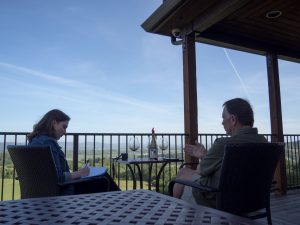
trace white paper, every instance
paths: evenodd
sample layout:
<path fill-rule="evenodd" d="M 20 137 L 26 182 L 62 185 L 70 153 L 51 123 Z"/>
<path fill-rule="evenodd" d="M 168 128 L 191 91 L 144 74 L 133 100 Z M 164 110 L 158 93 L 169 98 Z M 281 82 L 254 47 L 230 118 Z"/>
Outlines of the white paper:
<path fill-rule="evenodd" d="M 90 171 L 89 175 L 85 176 L 85 178 L 88 177 L 98 176 L 103 175 L 107 172 L 107 168 L 105 167 L 95 167 L 89 166 Z"/>

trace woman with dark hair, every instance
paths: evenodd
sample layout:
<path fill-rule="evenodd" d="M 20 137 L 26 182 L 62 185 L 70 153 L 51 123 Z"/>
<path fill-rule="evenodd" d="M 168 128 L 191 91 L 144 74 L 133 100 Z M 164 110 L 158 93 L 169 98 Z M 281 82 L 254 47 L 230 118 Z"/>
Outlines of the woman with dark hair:
<path fill-rule="evenodd" d="M 54 128 L 54 124 L 56 123 L 64 122 L 66 126 L 70 120 L 70 117 L 63 112 L 57 109 L 54 109 L 46 113 L 38 123 L 34 125 L 32 133 L 31 132 L 28 136 L 29 142 L 31 142 L 33 138 L 39 135 L 47 135 L 53 138 L 58 139 L 61 137 L 56 137 L 56 133 Z"/>
<path fill-rule="evenodd" d="M 50 146 L 51 151 L 57 171 L 58 179 L 61 182 L 67 181 L 80 178 L 85 176 L 89 174 L 89 167 L 86 166 L 77 171 L 70 172 L 64 153 L 61 149 L 57 142 L 66 132 L 67 127 L 70 120 L 70 117 L 63 112 L 57 109 L 53 109 L 46 113 L 38 123 L 34 125 L 33 130 L 27 137 L 29 141 L 29 145 L 35 146 L 42 145 L 46 145 Z M 85 187 L 77 187 L 81 190 L 80 192 L 88 193 L 89 192 L 97 192 L 97 187 L 100 192 L 101 190 L 100 184 L 101 183 L 97 184 L 97 179 L 92 180 L 94 181 L 84 183 Z M 105 175 L 110 182 L 110 191 L 119 190 L 119 188 L 107 173 Z"/>

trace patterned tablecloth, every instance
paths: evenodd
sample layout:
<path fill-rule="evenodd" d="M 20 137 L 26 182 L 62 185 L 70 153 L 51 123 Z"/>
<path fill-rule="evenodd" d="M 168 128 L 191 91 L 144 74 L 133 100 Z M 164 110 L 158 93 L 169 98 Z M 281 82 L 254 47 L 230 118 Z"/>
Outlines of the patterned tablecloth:
<path fill-rule="evenodd" d="M 251 225 L 260 224 L 260 223 L 213 209 L 199 206 L 194 206 L 177 199 L 153 191 L 143 190 L 132 190 L 128 191 L 124 191 L 79 195 L 66 196 L 43 198 L 30 199 L 0 202 L 0 224 L 34 224 L 38 225 L 47 224 L 108 224 L 178 224 L 182 225 L 193 224 Z"/>

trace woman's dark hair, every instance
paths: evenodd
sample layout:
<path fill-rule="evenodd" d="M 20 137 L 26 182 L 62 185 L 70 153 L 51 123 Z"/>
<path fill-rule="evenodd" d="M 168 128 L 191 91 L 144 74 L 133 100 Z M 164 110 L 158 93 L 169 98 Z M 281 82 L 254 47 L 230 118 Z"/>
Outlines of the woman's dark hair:
<path fill-rule="evenodd" d="M 229 113 L 237 117 L 238 121 L 243 125 L 249 126 L 253 127 L 254 121 L 254 114 L 251 106 L 249 102 L 243 99 L 239 98 L 235 98 L 225 102 L 223 105 L 224 108 L 225 106 L 228 112 Z"/>
<path fill-rule="evenodd" d="M 55 136 L 53 128 L 53 121 L 61 122 L 62 121 L 69 121 L 70 119 L 70 117 L 60 110 L 56 109 L 52 109 L 54 110 L 51 110 L 44 115 L 40 121 L 33 126 L 33 130 L 29 135 L 28 133 L 27 137 L 30 143 L 35 136 L 43 134 L 51 137 L 55 138 Z"/>

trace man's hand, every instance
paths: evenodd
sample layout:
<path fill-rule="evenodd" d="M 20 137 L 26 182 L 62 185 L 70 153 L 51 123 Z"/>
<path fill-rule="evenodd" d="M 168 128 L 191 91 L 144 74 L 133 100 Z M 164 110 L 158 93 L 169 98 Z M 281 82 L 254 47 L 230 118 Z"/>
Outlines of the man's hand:
<path fill-rule="evenodd" d="M 206 155 L 207 151 L 204 146 L 205 145 L 203 145 L 199 143 L 197 142 L 199 141 L 195 141 L 195 145 L 186 145 L 184 150 L 187 155 L 200 159 L 204 157 Z"/>

